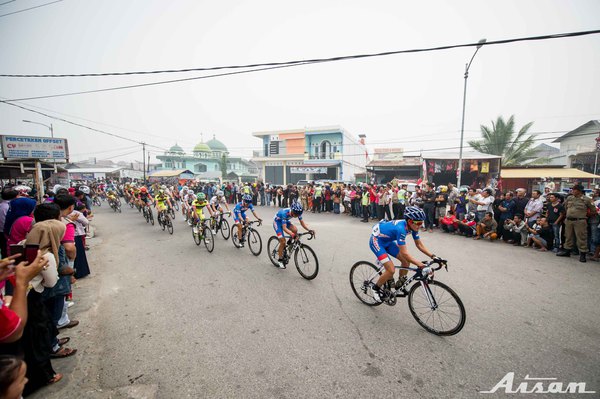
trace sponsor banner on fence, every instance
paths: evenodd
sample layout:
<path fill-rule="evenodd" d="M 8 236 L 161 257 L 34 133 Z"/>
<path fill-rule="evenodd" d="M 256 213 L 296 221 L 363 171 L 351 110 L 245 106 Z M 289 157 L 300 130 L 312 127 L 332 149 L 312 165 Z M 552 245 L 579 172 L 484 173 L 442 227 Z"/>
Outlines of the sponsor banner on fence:
<path fill-rule="evenodd" d="M 69 159 L 67 140 L 60 138 L 37 137 L 23 136 L 1 136 L 2 152 L 4 158 L 21 158 L 44 159 Z"/>
<path fill-rule="evenodd" d="M 305 173 L 322 174 L 327 173 L 327 168 L 325 167 L 291 167 L 290 169 L 291 173 L 298 174 L 307 174 Z"/>

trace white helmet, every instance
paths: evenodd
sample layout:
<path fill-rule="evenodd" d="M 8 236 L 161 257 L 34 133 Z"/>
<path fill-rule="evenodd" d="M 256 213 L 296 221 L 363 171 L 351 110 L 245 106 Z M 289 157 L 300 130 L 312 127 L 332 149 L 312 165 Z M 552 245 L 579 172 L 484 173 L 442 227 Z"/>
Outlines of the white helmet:
<path fill-rule="evenodd" d="M 167 186 L 163 184 L 163 185 L 160 186 L 161 189 L 166 190 L 167 188 Z"/>
<path fill-rule="evenodd" d="M 87 195 L 90 194 L 90 188 L 87 186 L 82 186 L 78 189 L 81 191 L 85 194 Z"/>
<path fill-rule="evenodd" d="M 188 189 L 188 186 L 183 186 L 182 189 L 184 191 L 188 191 L 189 187 Z"/>
<path fill-rule="evenodd" d="M 188 191 L 189 196 L 190 195 L 194 195 L 194 191 L 190 189 Z"/>
<path fill-rule="evenodd" d="M 220 190 L 216 192 L 217 197 L 223 197 L 224 193 L 224 192 Z"/>

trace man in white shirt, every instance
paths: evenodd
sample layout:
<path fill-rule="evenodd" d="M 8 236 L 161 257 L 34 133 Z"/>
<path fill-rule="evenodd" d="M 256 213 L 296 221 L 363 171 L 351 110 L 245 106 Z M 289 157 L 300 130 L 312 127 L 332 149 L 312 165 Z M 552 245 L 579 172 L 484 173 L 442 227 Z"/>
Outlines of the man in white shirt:
<path fill-rule="evenodd" d="M 492 196 L 492 190 L 489 188 L 485 188 L 482 192 L 480 197 L 476 199 L 477 198 L 471 198 L 469 201 L 477 206 L 476 210 L 477 220 L 480 221 L 485 217 L 486 212 L 493 212 L 492 206 L 494 199 Z"/>
<path fill-rule="evenodd" d="M 526 222 L 529 227 L 533 227 L 533 225 L 541 214 L 543 210 L 543 200 L 541 199 L 542 193 L 538 190 L 534 190 L 530 199 L 525 207 L 525 214 Z"/>

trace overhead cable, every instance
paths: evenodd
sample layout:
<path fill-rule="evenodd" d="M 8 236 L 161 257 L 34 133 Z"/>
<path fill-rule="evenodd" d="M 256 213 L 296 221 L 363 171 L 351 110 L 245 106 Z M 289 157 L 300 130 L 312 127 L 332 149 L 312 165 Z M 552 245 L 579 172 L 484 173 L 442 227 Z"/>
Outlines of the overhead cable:
<path fill-rule="evenodd" d="M 56 0 L 54 1 L 36 6 L 25 9 L 20 10 L 13 12 L 8 13 L 0 15 L 0 18 L 3 17 L 16 14 L 35 9 L 53 4 L 64 1 L 62 0 Z M 4 4 L 11 3 L 9 2 L 5 3 L 2 4 Z"/>

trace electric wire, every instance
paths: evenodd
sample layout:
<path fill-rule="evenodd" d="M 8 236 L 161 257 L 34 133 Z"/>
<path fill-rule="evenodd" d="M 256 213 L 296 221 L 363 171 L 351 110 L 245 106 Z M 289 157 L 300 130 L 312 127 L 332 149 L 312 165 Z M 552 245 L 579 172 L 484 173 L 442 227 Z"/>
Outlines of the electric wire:
<path fill-rule="evenodd" d="M 339 56 L 335 57 L 272 62 L 257 63 L 253 64 L 221 66 L 159 70 L 118 72 L 96 73 L 64 74 L 0 74 L 0 77 L 39 78 L 72 77 L 88 77 L 111 76 L 157 74 L 208 71 L 224 69 L 242 69 L 271 66 L 287 66 L 294 64 L 320 63 L 386 56 L 401 54 L 437 51 L 459 48 L 496 45 L 518 42 L 566 38 L 596 34 L 600 34 L 600 30 L 590 30 L 588 31 L 583 31 L 553 34 L 515 38 L 496 40 L 483 43 L 475 43 L 457 44 L 441 46 L 382 52 Z"/>
<path fill-rule="evenodd" d="M 1 3 L 0 2 L 0 6 L 8 4 L 17 1 L 15 0 L 11 0 Z"/>
<path fill-rule="evenodd" d="M 25 9 L 20 10 L 4 14 L 0 15 L 0 18 L 16 14 L 35 9 L 43 7 L 60 2 L 64 1 L 62 0 L 56 0 L 54 1 L 36 6 Z M 3 3 L 6 4 L 8 3 Z"/>

